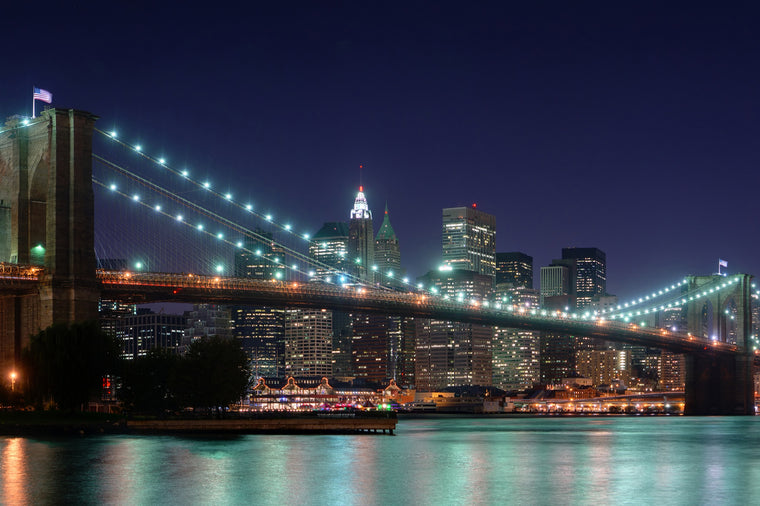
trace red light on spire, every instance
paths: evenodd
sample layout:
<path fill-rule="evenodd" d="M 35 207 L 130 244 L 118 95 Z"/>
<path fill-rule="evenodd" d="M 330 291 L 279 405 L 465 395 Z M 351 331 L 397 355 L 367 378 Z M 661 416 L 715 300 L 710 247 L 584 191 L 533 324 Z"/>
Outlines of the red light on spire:
<path fill-rule="evenodd" d="M 364 186 L 360 185 L 359 190 L 361 192 L 363 192 L 363 187 Z"/>
<path fill-rule="evenodd" d="M 476 202 L 475 204 L 474 202 L 472 205 L 472 208 L 476 208 L 477 206 Z"/>

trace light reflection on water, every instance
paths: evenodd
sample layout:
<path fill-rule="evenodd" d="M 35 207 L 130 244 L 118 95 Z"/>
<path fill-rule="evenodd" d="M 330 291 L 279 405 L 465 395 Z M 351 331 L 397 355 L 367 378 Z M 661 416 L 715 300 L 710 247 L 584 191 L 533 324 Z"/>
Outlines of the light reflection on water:
<path fill-rule="evenodd" d="M 646 501 L 668 504 L 756 504 L 760 493 L 760 418 L 689 418 L 683 417 L 617 418 L 450 418 L 400 419 L 396 436 L 254 435 L 223 438 L 196 438 L 165 436 L 98 436 L 67 438 L 0 438 L 0 504 L 96 503 L 117 504 L 411 504 L 639 504 Z"/>

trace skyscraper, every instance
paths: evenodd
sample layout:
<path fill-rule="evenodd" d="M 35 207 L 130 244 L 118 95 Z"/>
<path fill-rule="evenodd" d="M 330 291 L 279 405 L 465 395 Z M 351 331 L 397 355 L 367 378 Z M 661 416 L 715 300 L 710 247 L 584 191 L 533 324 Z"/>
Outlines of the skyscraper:
<path fill-rule="evenodd" d="M 251 378 L 255 380 L 261 377 L 284 377 L 284 310 L 279 308 L 252 306 L 232 306 L 230 310 L 233 323 L 233 336 L 237 339 L 248 358 L 251 371 Z M 279 251 L 277 246 L 273 244 L 273 238 L 271 233 L 257 229 L 256 233 L 264 239 L 257 241 L 249 240 L 242 249 L 237 252 L 235 258 L 235 277 L 269 280 L 275 276 L 274 260 Z"/>
<path fill-rule="evenodd" d="M 235 306 L 231 312 L 234 325 L 234 337 L 239 340 L 241 347 L 248 356 L 252 379 L 257 379 L 263 377 L 284 377 L 284 310 L 279 308 L 263 307 Z"/>
<path fill-rule="evenodd" d="M 285 346 L 285 374 L 297 377 L 332 376 L 332 369 L 331 345 L 332 341 L 332 312 L 325 310 L 295 309 L 287 309 L 285 313 L 284 324 Z"/>
<path fill-rule="evenodd" d="M 241 277 L 257 279 L 270 279 L 274 278 L 278 268 L 277 264 L 282 262 L 285 254 L 281 247 L 274 242 L 272 233 L 257 228 L 255 232 L 258 237 L 257 239 L 247 238 L 242 248 L 238 249 L 235 254 L 234 263 L 234 273 L 235 277 Z M 284 271 L 280 267 L 279 271 Z"/>
<path fill-rule="evenodd" d="M 434 286 L 440 294 L 457 299 L 485 299 L 490 296 L 493 288 L 495 268 L 495 216 L 477 210 L 475 204 L 471 207 L 444 208 L 442 212 L 442 254 L 444 265 L 437 271 L 432 271 L 420 280 L 427 286 Z M 492 360 L 491 345 L 494 327 L 437 320 L 416 320 L 417 334 L 415 380 L 419 390 L 437 389 L 449 386 L 476 385 L 486 386 L 492 384 Z"/>
<path fill-rule="evenodd" d="M 513 328 L 505 328 L 495 327 L 492 345 L 492 358 L 493 380 L 494 385 L 505 390 L 522 390 L 532 386 L 540 381 L 540 363 L 539 359 L 540 347 L 539 332 Z M 497 283 L 496 300 L 505 305 L 512 305 L 516 308 L 527 310 L 539 307 L 539 298 L 538 291 L 530 288 L 519 287 L 510 287 L 511 283 Z"/>
<path fill-rule="evenodd" d="M 489 326 L 438 320 L 416 319 L 415 380 L 418 390 L 424 391 L 440 389 L 451 386 L 474 385 L 488 386 L 492 384 L 492 366 L 491 343 L 493 336 L 493 327 Z M 425 286 L 433 287 L 442 295 L 457 300 L 485 299 L 491 291 L 492 277 L 469 270 L 455 270 L 448 266 L 443 266 L 440 270 L 430 272 L 419 279 Z"/>
<path fill-rule="evenodd" d="M 353 323 L 352 359 L 354 375 L 379 384 L 389 378 L 390 350 L 389 316 L 377 314 L 358 314 L 354 316 Z"/>
<path fill-rule="evenodd" d="M 495 260 L 496 264 L 495 273 L 495 281 L 496 285 L 507 283 L 514 287 L 533 288 L 533 258 L 525 253 L 517 252 L 504 252 L 495 254 Z"/>
<path fill-rule="evenodd" d="M 469 270 L 482 274 L 493 277 L 495 272 L 495 216 L 481 211 L 474 205 L 470 207 L 445 208 L 442 212 L 442 241 L 443 263 L 455 269 Z"/>
<path fill-rule="evenodd" d="M 363 186 L 360 186 L 353 207 L 350 212 L 349 231 L 349 258 L 350 272 L 363 280 L 373 281 L 374 249 L 375 249 L 372 219 L 372 214 L 368 207 L 367 201 L 363 191 Z"/>
<path fill-rule="evenodd" d="M 332 277 L 338 272 L 344 272 L 348 264 L 349 240 L 349 226 L 343 222 L 326 222 L 313 237 L 309 246 L 310 257 L 319 262 L 315 272 L 315 279 L 324 280 Z"/>
<path fill-rule="evenodd" d="M 400 251 L 399 243 L 394 230 L 390 222 L 387 204 L 386 204 L 383 221 L 375 238 L 374 266 L 376 264 L 379 275 L 378 280 L 383 279 L 398 279 L 401 272 Z M 389 273 L 394 274 L 389 277 Z"/>
<path fill-rule="evenodd" d="M 575 275 L 571 289 L 575 297 L 575 306 L 579 309 L 591 305 L 594 296 L 603 295 L 606 293 L 606 254 L 597 248 L 562 248 L 562 260 L 575 260 Z"/>
<path fill-rule="evenodd" d="M 571 276 L 571 269 L 566 265 L 553 265 L 541 267 L 540 272 L 540 306 L 552 309 L 564 309 L 569 303 Z"/>
<path fill-rule="evenodd" d="M 124 316 L 118 320 L 116 328 L 116 338 L 122 342 L 122 358 L 131 359 L 146 355 L 151 349 L 156 348 L 166 349 L 179 354 L 184 352 L 185 342 L 186 317 L 182 315 L 173 315 L 148 311 L 140 311 L 136 314 Z"/>

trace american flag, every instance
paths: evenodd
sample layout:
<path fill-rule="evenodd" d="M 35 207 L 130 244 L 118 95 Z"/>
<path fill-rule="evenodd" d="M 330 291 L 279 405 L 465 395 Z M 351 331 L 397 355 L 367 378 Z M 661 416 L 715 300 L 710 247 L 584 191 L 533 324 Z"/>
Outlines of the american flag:
<path fill-rule="evenodd" d="M 33 92 L 33 99 L 42 101 L 48 103 L 52 103 L 52 95 L 49 91 L 42 89 L 34 87 Z"/>

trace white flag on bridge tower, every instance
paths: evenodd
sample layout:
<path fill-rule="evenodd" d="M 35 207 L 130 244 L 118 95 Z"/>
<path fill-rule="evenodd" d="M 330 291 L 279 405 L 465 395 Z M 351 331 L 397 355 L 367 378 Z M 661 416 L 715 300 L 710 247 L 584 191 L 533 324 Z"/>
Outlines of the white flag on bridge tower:
<path fill-rule="evenodd" d="M 727 267 L 727 261 L 720 259 L 719 260 L 719 266 L 722 267 Z"/>

